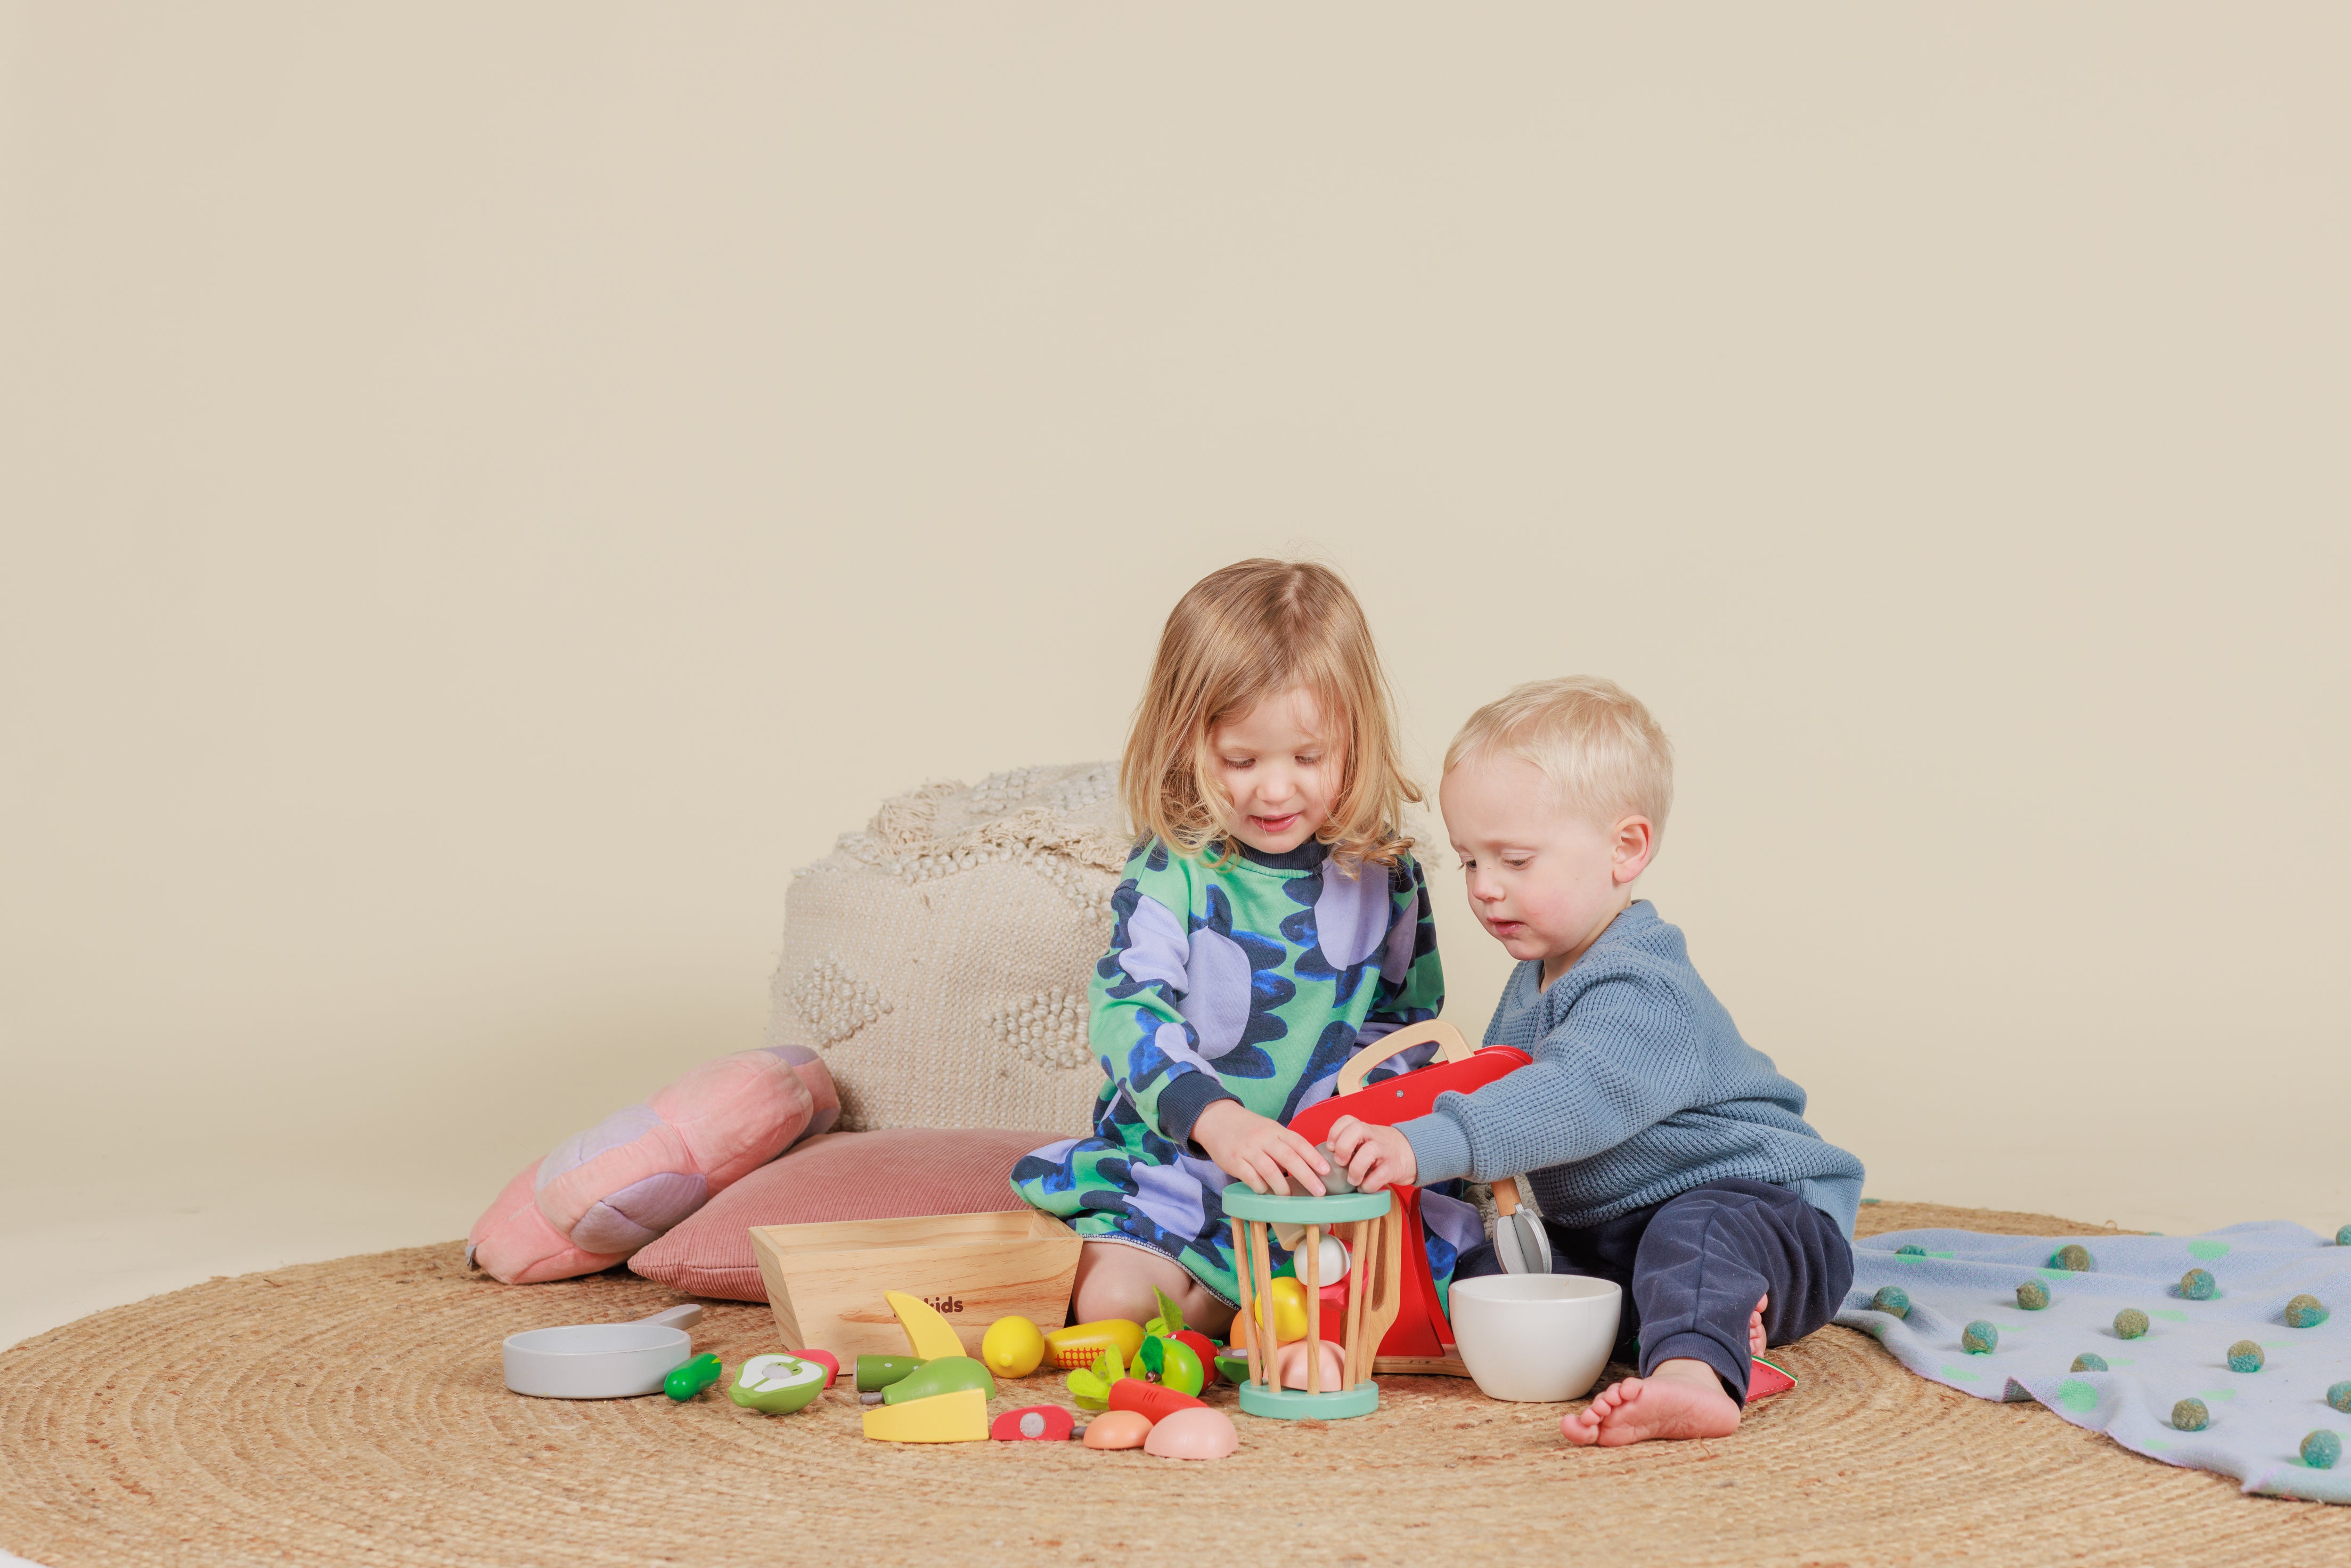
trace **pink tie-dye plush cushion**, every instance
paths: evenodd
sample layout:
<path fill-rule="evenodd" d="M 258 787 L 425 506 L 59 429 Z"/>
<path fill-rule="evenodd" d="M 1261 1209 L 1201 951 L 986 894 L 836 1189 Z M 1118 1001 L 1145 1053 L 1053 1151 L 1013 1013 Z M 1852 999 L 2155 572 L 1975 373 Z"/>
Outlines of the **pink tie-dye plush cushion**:
<path fill-rule="evenodd" d="M 643 1103 L 626 1108 L 566 1140 L 512 1180 L 468 1232 L 467 1262 L 508 1283 L 538 1282 L 595 1272 L 622 1261 L 699 1208 L 709 1197 L 774 1158 L 803 1135 L 824 1133 L 839 1119 L 840 1103 L 830 1071 L 814 1052 L 801 1047 L 783 1046 L 746 1051 L 701 1064 Z"/>

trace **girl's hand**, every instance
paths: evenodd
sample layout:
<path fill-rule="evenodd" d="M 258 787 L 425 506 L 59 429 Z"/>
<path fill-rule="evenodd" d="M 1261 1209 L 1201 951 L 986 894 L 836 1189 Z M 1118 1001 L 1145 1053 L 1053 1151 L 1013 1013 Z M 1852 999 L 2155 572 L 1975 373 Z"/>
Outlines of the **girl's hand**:
<path fill-rule="evenodd" d="M 1347 1167 L 1350 1178 L 1362 1192 L 1376 1192 L 1391 1186 L 1413 1186 L 1416 1176 L 1416 1161 L 1408 1139 L 1394 1127 L 1367 1124 L 1353 1117 L 1341 1117 L 1334 1125 L 1329 1141 L 1333 1153 Z"/>
<path fill-rule="evenodd" d="M 1330 1166 L 1311 1143 L 1277 1122 L 1249 1111 L 1236 1100 L 1220 1100 L 1208 1105 L 1195 1122 L 1191 1136 L 1223 1170 L 1260 1194 L 1289 1196 L 1292 1180 L 1310 1196 L 1324 1196 L 1325 1190 L 1319 1177 Z"/>

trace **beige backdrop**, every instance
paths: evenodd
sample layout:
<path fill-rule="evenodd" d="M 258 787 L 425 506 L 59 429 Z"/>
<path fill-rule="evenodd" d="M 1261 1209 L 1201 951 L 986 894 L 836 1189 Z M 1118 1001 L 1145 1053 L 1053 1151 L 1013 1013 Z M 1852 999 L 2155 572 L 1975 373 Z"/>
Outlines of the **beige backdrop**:
<path fill-rule="evenodd" d="M 1194 577 L 1242 554 L 1308 550 L 1341 565 L 1367 601 L 1424 765 L 1473 705 L 1532 674 L 1604 672 L 1649 700 L 1680 745 L 1680 801 L 1649 889 L 1752 1040 L 1811 1090 L 1816 1125 L 1867 1160 L 1874 1192 L 2181 1229 L 2262 1217 L 2346 1220 L 2346 415 L 2351 415 L 2351 11 L 2324 2 L 2262 5 L 1183 6 L 31 5 L 0 7 L 0 517 L 5 517 L 0 1186 L 16 1328 L 203 1272 L 455 1235 L 521 1162 L 697 1059 L 757 1043 L 789 873 L 912 782 L 1114 752 L 1160 618 Z M 1503 972 L 1444 873 L 1443 933 L 1459 1020 L 1481 1026 Z"/>

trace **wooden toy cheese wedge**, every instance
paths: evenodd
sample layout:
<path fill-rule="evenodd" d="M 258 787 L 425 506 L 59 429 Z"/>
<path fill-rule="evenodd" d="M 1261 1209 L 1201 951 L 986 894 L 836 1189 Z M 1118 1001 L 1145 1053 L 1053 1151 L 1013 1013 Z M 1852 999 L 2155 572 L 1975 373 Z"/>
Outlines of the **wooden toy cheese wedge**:
<path fill-rule="evenodd" d="M 863 1434 L 867 1438 L 904 1443 L 937 1443 L 987 1441 L 989 1435 L 986 1396 L 976 1387 L 893 1406 L 886 1405 L 868 1408 L 863 1416 Z"/>

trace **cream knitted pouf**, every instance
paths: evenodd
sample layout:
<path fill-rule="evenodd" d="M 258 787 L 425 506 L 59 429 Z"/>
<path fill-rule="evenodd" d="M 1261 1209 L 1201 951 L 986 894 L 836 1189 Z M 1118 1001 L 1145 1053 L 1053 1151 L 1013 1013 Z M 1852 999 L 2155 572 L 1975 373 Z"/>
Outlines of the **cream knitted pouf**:
<path fill-rule="evenodd" d="M 843 1128 L 997 1126 L 1083 1134 L 1103 1076 L 1088 1046 L 1087 983 L 1111 936 L 1109 902 L 1130 843 L 1116 799 L 1114 764 L 1102 763 L 1017 769 L 972 785 L 931 784 L 884 802 L 864 831 L 842 835 L 831 855 L 797 872 L 788 894 L 782 956 L 774 977 L 768 1045 L 807 1045 L 822 1054 L 841 1096 Z"/>

